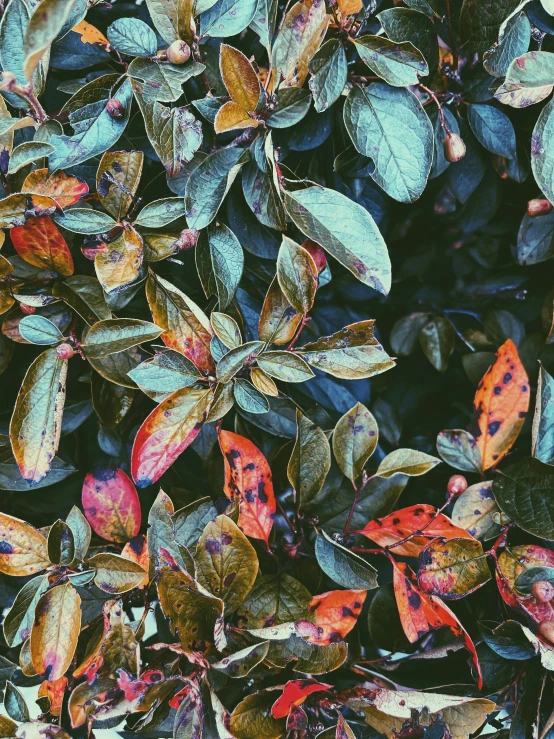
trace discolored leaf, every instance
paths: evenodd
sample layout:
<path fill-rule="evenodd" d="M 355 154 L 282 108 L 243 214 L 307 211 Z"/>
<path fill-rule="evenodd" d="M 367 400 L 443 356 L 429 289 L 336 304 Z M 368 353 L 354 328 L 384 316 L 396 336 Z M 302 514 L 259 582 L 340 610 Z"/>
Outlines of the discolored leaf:
<path fill-rule="evenodd" d="M 118 543 L 124 543 L 138 534 L 140 530 L 141 520 L 141 510 L 138 495 L 132 482 L 123 470 L 113 467 L 105 467 L 96 469 L 88 473 L 84 480 L 82 492 L 82 503 L 85 514 L 95 533 L 105 539 Z"/>
<path fill-rule="evenodd" d="M 420 553 L 419 557 L 420 567 L 418 573 L 419 588 L 424 592 L 450 599 L 458 599 L 476 590 L 490 580 L 491 576 L 486 557 L 480 542 L 466 539 L 451 539 L 445 542 L 437 540 L 429 542 Z"/>
<path fill-rule="evenodd" d="M 257 365 L 265 372 L 276 379 L 286 382 L 305 382 L 315 375 L 306 362 L 297 355 L 291 352 L 285 351 L 266 351 L 257 357 Z"/>
<path fill-rule="evenodd" d="M 280 346 L 289 343 L 294 337 L 302 319 L 302 314 L 295 310 L 285 297 L 279 285 L 276 276 L 271 283 L 263 304 L 258 325 L 259 338 L 269 344 L 276 344 Z"/>
<path fill-rule="evenodd" d="M 11 229 L 10 235 L 15 249 L 19 255 L 29 263 L 39 268 L 52 270 L 63 276 L 73 275 L 74 267 L 73 260 L 65 239 L 52 221 L 47 216 L 31 220 L 25 225 Z"/>
<path fill-rule="evenodd" d="M 492 481 L 486 481 L 471 486 L 456 499 L 452 513 L 452 521 L 455 525 L 465 529 L 474 537 L 485 541 L 496 538 L 500 533 L 500 526 L 494 521 L 494 514 L 499 512 L 492 490 Z"/>
<path fill-rule="evenodd" d="M 378 429 L 377 424 L 373 416 L 363 404 L 358 403 L 343 416 L 337 423 L 333 434 L 333 452 L 339 466 L 344 475 L 353 481 L 360 476 L 367 461 L 374 452 L 378 442 Z"/>
<path fill-rule="evenodd" d="M 3 622 L 3 632 L 8 646 L 15 647 L 22 643 L 29 637 L 34 620 L 36 605 L 49 586 L 47 574 L 34 578 L 28 582 L 21 588 Z M 6 572 L 2 562 L 2 572 Z"/>
<path fill-rule="evenodd" d="M 409 42 L 397 43 L 385 38 L 377 36 L 363 36 L 355 40 L 356 49 L 360 57 L 372 71 L 392 86 L 401 87 L 418 84 L 419 77 L 425 76 L 430 72 L 427 63 L 420 51 Z"/>
<path fill-rule="evenodd" d="M 312 307 L 318 285 L 318 271 L 313 259 L 308 251 L 288 237 L 284 236 L 277 259 L 277 278 L 284 295 L 297 312 L 303 314 L 308 313 Z"/>
<path fill-rule="evenodd" d="M 136 319 L 123 318 L 121 319 L 108 319 L 94 323 L 87 333 L 83 348 L 85 355 L 92 358 L 100 358 L 129 349 L 146 341 L 154 340 L 164 331 L 154 324 Z"/>
<path fill-rule="evenodd" d="M 49 563 L 46 538 L 31 525 L 21 520 L 2 513 L 0 517 L 0 571 L 5 574 L 20 576 L 32 575 L 45 569 Z"/>
<path fill-rule="evenodd" d="M 119 222 L 128 212 L 139 184 L 142 172 L 144 155 L 141 151 L 119 152 L 106 152 L 101 159 L 96 175 L 96 188 L 103 207 Z"/>
<path fill-rule="evenodd" d="M 331 684 L 321 683 L 312 678 L 301 680 L 289 680 L 284 687 L 282 695 L 276 700 L 271 709 L 271 715 L 277 719 L 287 717 L 293 707 L 301 705 L 309 696 L 316 692 L 326 691 L 331 688 Z"/>
<path fill-rule="evenodd" d="M 220 68 L 223 81 L 234 102 L 240 106 L 244 111 L 253 112 L 257 107 L 261 94 L 261 88 L 256 74 L 250 62 L 240 51 L 226 44 L 221 44 L 220 49 Z"/>
<path fill-rule="evenodd" d="M 145 575 L 145 571 L 139 564 L 124 557 L 109 553 L 99 553 L 90 558 L 86 564 L 95 570 L 94 579 L 95 585 L 103 591 L 112 594 L 120 594 L 138 587 L 143 582 Z"/>
<path fill-rule="evenodd" d="M 462 471 L 473 472 L 481 472 L 481 455 L 475 439 L 470 433 L 462 429 L 440 431 L 437 437 L 437 450 L 443 461 L 455 468 Z"/>
<path fill-rule="evenodd" d="M 141 236 L 132 228 L 127 228 L 114 240 L 104 245 L 105 247 L 95 256 L 95 268 L 98 279 L 106 292 L 110 293 L 119 292 L 138 278 L 143 258 L 143 242 Z"/>
<path fill-rule="evenodd" d="M 311 643 L 322 644 L 331 644 L 342 640 L 354 627 L 361 612 L 368 590 L 348 590 L 332 591 L 315 596 L 312 600 L 309 609 L 314 616 L 315 628 L 308 622 L 303 622 L 301 631 L 303 636 Z"/>

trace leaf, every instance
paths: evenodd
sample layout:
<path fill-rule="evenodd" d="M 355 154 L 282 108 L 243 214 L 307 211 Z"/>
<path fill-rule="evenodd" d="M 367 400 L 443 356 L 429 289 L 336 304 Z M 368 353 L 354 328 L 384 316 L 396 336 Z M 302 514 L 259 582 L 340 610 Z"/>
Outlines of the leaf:
<path fill-rule="evenodd" d="M 43 316 L 36 314 L 23 317 L 19 324 L 19 330 L 23 339 L 31 343 L 41 345 L 51 345 L 59 343 L 64 337 L 55 324 Z"/>
<path fill-rule="evenodd" d="M 492 46 L 498 40 L 498 33 L 502 23 L 516 8 L 519 4 L 519 0 L 509 0 L 500 7 L 494 0 L 464 0 L 461 10 L 460 19 L 460 35 L 468 51 L 483 52 Z"/>
<path fill-rule="evenodd" d="M 396 43 L 382 37 L 369 35 L 360 37 L 354 41 L 359 56 L 373 72 L 392 86 L 405 87 L 418 84 L 419 77 L 429 75 L 428 65 L 420 51 L 410 42 Z"/>
<path fill-rule="evenodd" d="M 379 465 L 376 475 L 383 477 L 389 477 L 396 473 L 400 473 L 412 476 L 418 476 L 426 473 L 435 467 L 440 462 L 437 458 L 415 450 L 407 449 L 396 449 L 385 457 Z"/>
<path fill-rule="evenodd" d="M 148 25 L 139 19 L 133 18 L 119 18 L 108 27 L 107 32 L 109 43 L 121 53 L 133 56 L 148 57 L 155 56 L 157 51 L 157 42 L 156 35 Z"/>
<path fill-rule="evenodd" d="M 478 689 L 482 688 L 482 674 L 476 650 L 472 640 L 451 610 L 436 596 L 425 594 L 419 590 L 416 579 L 411 569 L 404 563 L 393 562 L 393 579 L 395 595 L 403 629 L 410 643 L 415 643 L 422 636 L 430 630 L 446 626 L 455 637 L 460 637 L 471 656 L 469 661 L 476 674 Z"/>
<path fill-rule="evenodd" d="M 450 323 L 442 317 L 436 317 L 425 324 L 421 329 L 419 335 L 420 344 L 425 355 L 435 369 L 441 372 L 445 372 L 447 368 L 449 358 L 454 349 L 455 339 L 454 331 Z"/>
<path fill-rule="evenodd" d="M 85 558 L 89 548 L 91 539 L 91 528 L 87 520 L 81 511 L 74 505 L 66 518 L 66 523 L 72 531 L 75 549 L 75 557 L 81 561 Z"/>
<path fill-rule="evenodd" d="M 219 302 L 219 310 L 225 310 L 229 306 L 233 299 L 242 277 L 244 262 L 244 256 L 242 248 L 234 233 L 225 225 L 216 223 L 208 226 L 207 231 L 201 234 L 196 247 L 196 262 L 198 271 L 206 296 L 216 295 Z"/>
<path fill-rule="evenodd" d="M 189 227 L 201 230 L 210 224 L 216 216 L 220 206 L 247 157 L 247 153 L 238 147 L 220 149 L 207 156 L 193 171 L 186 184 L 185 193 L 185 201 L 187 222 Z"/>
<path fill-rule="evenodd" d="M 216 38 L 226 38 L 234 36 L 242 32 L 249 26 L 255 15 L 257 4 L 254 0 L 218 0 L 212 5 L 210 0 L 208 0 L 210 6 L 206 11 L 202 13 L 200 20 L 202 34 Z"/>
<path fill-rule="evenodd" d="M 116 227 L 117 223 L 108 215 L 90 208 L 72 208 L 61 214 L 56 215 L 55 219 L 57 223 L 67 230 L 77 233 L 91 234 L 106 233 Z"/>
<path fill-rule="evenodd" d="M 145 206 L 140 212 L 136 219 L 135 224 L 142 227 L 149 228 L 160 228 L 176 220 L 184 215 L 184 206 L 181 198 L 165 198 L 151 202 Z"/>
<path fill-rule="evenodd" d="M 418 199 L 425 188 L 432 164 L 433 132 L 431 124 L 418 99 L 408 90 L 390 87 L 381 83 L 373 83 L 367 89 L 354 85 L 347 98 L 344 109 L 345 125 L 357 151 L 373 161 L 375 168 L 371 175 L 374 180 L 386 193 L 399 202 L 409 203 Z"/>
<path fill-rule="evenodd" d="M 258 665 L 266 658 L 270 643 L 268 640 L 245 648 L 211 664 L 211 668 L 222 672 L 232 678 L 242 678 L 246 676 Z"/>
<path fill-rule="evenodd" d="M 464 529 L 457 526 L 446 516 L 430 505 L 424 504 L 412 506 L 398 510 L 384 517 L 370 522 L 359 532 L 382 547 L 393 547 L 395 554 L 406 556 L 417 556 L 426 544 L 426 539 L 433 539 L 439 537 L 447 541 L 454 538 L 473 539 L 471 535 Z M 395 545 L 409 537 L 408 541 L 397 546 Z"/>
<path fill-rule="evenodd" d="M 221 106 L 218 110 L 214 120 L 214 129 L 217 134 L 237 129 L 254 128 L 259 125 L 257 120 L 250 117 L 246 111 L 237 103 L 233 101 L 228 101 Z"/>
<path fill-rule="evenodd" d="M 280 346 L 291 342 L 294 337 L 302 319 L 302 314 L 296 311 L 290 304 L 283 293 L 276 277 L 272 281 L 265 298 L 260 315 L 258 329 L 260 339 L 270 344 L 276 344 Z"/>
<path fill-rule="evenodd" d="M 22 192 L 31 194 L 33 206 L 37 215 L 41 215 L 42 211 L 50 209 L 52 200 L 61 210 L 77 203 L 80 199 L 88 194 L 88 185 L 77 177 L 70 176 L 63 172 L 59 172 L 49 175 L 48 168 L 36 170 L 28 174 L 22 186 Z"/>
<path fill-rule="evenodd" d="M 237 323 L 232 317 L 221 312 L 213 311 L 210 316 L 210 323 L 216 335 L 223 344 L 231 349 L 236 347 L 242 344 L 242 338 L 240 329 Z"/>
<path fill-rule="evenodd" d="M 307 622 L 303 622 L 302 630 L 306 632 L 302 634 L 310 643 L 329 644 L 344 640 L 345 636 L 355 627 L 357 619 L 360 614 L 367 595 L 367 590 L 353 589 L 351 590 L 337 590 L 314 596 L 309 608 L 315 620 L 315 629 Z"/>
<path fill-rule="evenodd" d="M 198 542 L 194 558 L 196 564 L 198 581 L 213 594 L 224 601 L 226 613 L 233 613 L 243 602 L 254 584 L 258 571 L 258 560 L 255 550 L 236 524 L 227 515 L 222 515 L 207 524 Z"/>
<path fill-rule="evenodd" d="M 367 461 L 374 452 L 378 442 L 378 428 L 374 417 L 363 404 L 358 403 L 337 421 L 333 435 L 333 452 L 339 466 L 344 475 L 353 481 L 360 476 Z"/>
<path fill-rule="evenodd" d="M 96 322 L 88 331 L 83 346 L 84 354 L 92 358 L 100 358 L 129 349 L 145 342 L 155 340 L 164 330 L 151 322 L 128 318 L 119 319 L 109 319 Z"/>
<path fill-rule="evenodd" d="M 112 542 L 124 543 L 139 534 L 141 523 L 141 513 L 140 502 L 135 487 L 129 477 L 120 469 L 113 467 L 104 467 L 93 470 L 86 475 L 82 490 L 82 506 L 88 521 L 97 535 Z"/>
<path fill-rule="evenodd" d="M 552 397 L 552 392 L 554 388 L 554 380 L 541 364 L 539 371 L 535 411 L 533 420 L 532 437 L 532 453 L 534 457 L 547 464 L 551 464 L 554 460 L 554 442 L 552 422 L 552 416 L 554 409 L 554 400 Z"/>
<path fill-rule="evenodd" d="M 49 564 L 46 538 L 31 525 L 19 519 L 0 512 L 0 572 L 14 576 L 28 576 L 44 570 Z"/>
<path fill-rule="evenodd" d="M 501 110 L 490 105 L 474 104 L 468 107 L 468 121 L 473 132 L 480 143 L 491 153 L 511 159 L 516 157 L 516 140 L 514 128 L 508 116 Z"/>
<path fill-rule="evenodd" d="M 301 705 L 309 696 L 316 692 L 328 691 L 332 686 L 328 684 L 319 682 L 312 678 L 300 680 L 289 680 L 284 686 L 282 695 L 276 700 L 271 709 L 271 714 L 275 719 L 286 718 L 293 707 Z"/>
<path fill-rule="evenodd" d="M 30 715 L 24 698 L 20 691 L 8 680 L 6 683 L 6 687 L 4 697 L 4 707 L 9 716 L 14 720 L 21 722 L 30 721 Z"/>
<path fill-rule="evenodd" d="M 186 387 L 173 393 L 150 413 L 137 432 L 132 449 L 131 466 L 132 477 L 138 487 L 145 487 L 156 482 L 190 444 L 199 433 L 213 399 L 213 389 Z"/>
<path fill-rule="evenodd" d="M 0 58 L 2 69 L 11 71 L 15 76 L 18 84 L 27 85 L 28 81 L 24 72 L 24 64 L 26 57 L 24 42 L 25 36 L 29 23 L 30 13 L 26 4 L 20 1 L 14 3 L 3 15 L 0 27 Z M 19 108 L 22 101 L 18 96 L 14 96 Z M 35 78 L 33 88 L 37 87 Z"/>
<path fill-rule="evenodd" d="M 301 618 L 306 618 L 312 597 L 307 588 L 294 578 L 287 574 L 283 573 L 275 575 L 260 575 L 240 609 L 239 616 L 241 620 L 246 622 L 248 629 L 262 629 L 266 627 L 277 626 L 296 621 Z"/>
<path fill-rule="evenodd" d="M 179 10 L 181 6 L 179 0 L 145 0 L 153 23 L 161 37 L 169 44 L 180 38 Z"/>
<path fill-rule="evenodd" d="M 461 539 L 452 539 L 446 542 L 437 540 L 429 542 L 420 553 L 419 558 L 420 567 L 418 574 L 419 586 L 423 592 L 449 599 L 457 599 L 473 592 L 490 580 L 491 576 L 486 557 L 481 543 L 475 540 Z"/>
<path fill-rule="evenodd" d="M 112 594 L 118 594 L 126 592 L 139 586 L 145 578 L 145 571 L 139 564 L 121 556 L 109 553 L 99 553 L 90 558 L 87 563 L 91 567 L 95 569 L 94 584 L 103 591 Z"/>
<path fill-rule="evenodd" d="M 276 509 L 276 503 L 273 487 L 271 471 L 263 454 L 250 440 L 228 431 L 220 431 L 219 441 L 225 464 L 225 495 L 231 500 L 238 497 L 239 509 L 238 525 L 247 536 L 265 541 L 267 546 L 269 535 L 273 526 L 273 519 Z"/>
<path fill-rule="evenodd" d="M 287 12 L 272 47 L 271 66 L 278 76 L 282 77 L 286 86 L 302 87 L 308 75 L 308 66 L 309 62 L 323 41 L 330 19 L 323 0 L 308 0 L 304 2 L 297 2 Z"/>
<path fill-rule="evenodd" d="M 41 59 L 54 40 L 62 30 L 66 20 L 73 9 L 76 0 L 42 0 L 41 7 L 32 14 L 27 27 L 24 40 L 25 59 L 23 69 L 27 80 L 31 81 L 34 73 Z"/>
<path fill-rule="evenodd" d="M 485 52 L 483 59 L 483 65 L 487 72 L 496 77 L 504 77 L 509 75 L 511 63 L 518 57 L 524 54 L 528 50 L 531 39 L 531 29 L 529 20 L 523 12 L 509 20 L 501 33 L 498 44 Z"/>
<path fill-rule="evenodd" d="M 270 689 L 253 693 L 244 698 L 234 709 L 231 715 L 229 726 L 233 736 L 237 739 L 278 739 L 283 735 L 285 728 L 285 721 L 274 719 L 270 712 L 276 696 L 275 689 Z"/>
<path fill-rule="evenodd" d="M 177 390 L 194 385 L 202 376 L 196 366 L 182 354 L 173 350 L 168 350 L 157 354 L 152 358 L 146 360 L 128 373 L 129 377 L 146 393 L 167 395 Z"/>
<path fill-rule="evenodd" d="M 554 86 L 554 54 L 541 51 L 534 51 L 524 54 L 514 59 L 506 73 L 505 80 L 495 93 L 495 99 L 502 103 L 515 108 L 522 108 L 542 101 L 551 93 Z"/>
<path fill-rule="evenodd" d="M 220 44 L 220 70 L 223 81 L 233 101 L 245 111 L 252 112 L 256 109 L 262 92 L 258 78 L 251 64 L 242 52 L 226 44 Z"/>
<path fill-rule="evenodd" d="M 283 237 L 277 260 L 277 278 L 284 295 L 297 312 L 305 315 L 311 310 L 315 297 L 318 285 L 318 270 L 310 253 L 287 236 Z"/>
<path fill-rule="evenodd" d="M 139 275 L 143 257 L 143 242 L 141 236 L 132 227 L 124 230 L 120 236 L 106 245 L 105 250 L 100 251 L 95 258 L 95 268 L 98 279 L 107 293 L 118 292 L 136 280 Z"/>
<path fill-rule="evenodd" d="M 286 128 L 294 125 L 302 120 L 306 115 L 310 107 L 312 97 L 309 91 L 293 87 L 281 87 L 276 95 L 277 101 L 275 109 L 267 119 L 268 126 L 272 128 Z"/>
<path fill-rule="evenodd" d="M 6 615 L 3 624 L 3 632 L 8 646 L 15 647 L 24 642 L 29 637 L 34 620 L 36 605 L 49 586 L 47 575 L 42 575 L 27 582 L 18 593 L 10 609 Z M 2 572 L 7 572 L 1 562 Z"/>
<path fill-rule="evenodd" d="M 52 563 L 68 567 L 72 564 L 75 558 L 75 545 L 72 531 L 65 521 L 58 519 L 50 528 L 47 541 L 48 552 L 49 558 Z"/>
<path fill-rule="evenodd" d="M 87 276 L 74 275 L 62 281 L 56 282 L 52 291 L 54 296 L 62 299 L 90 325 L 102 320 L 110 319 L 112 314 L 106 302 L 105 296 L 101 286 L 96 278 Z"/>
<path fill-rule="evenodd" d="M 553 483 L 550 466 L 534 458 L 526 458 L 502 470 L 497 472 L 493 480 L 493 494 L 501 510 L 505 513 L 521 528 L 525 531 L 541 538 L 554 539 L 554 513 L 552 489 Z"/>
<path fill-rule="evenodd" d="M 323 486 L 331 465 L 330 445 L 325 433 L 297 409 L 296 414 L 297 427 L 296 438 L 287 469 L 287 475 L 295 493 L 295 499 L 299 507 L 307 504 L 319 493 Z"/>
<path fill-rule="evenodd" d="M 386 245 L 378 228 L 370 214 L 359 205 L 340 193 L 329 189 L 317 187 L 309 187 L 304 190 L 285 192 L 285 205 L 287 212 L 295 224 L 306 236 L 319 244 L 362 282 L 387 296 L 391 285 L 391 268 Z"/>
<path fill-rule="evenodd" d="M 554 213 L 551 212 L 535 219 L 527 214 L 523 217 L 518 234 L 517 253 L 518 263 L 523 266 L 539 263 L 547 260 L 554 256 Z"/>
<path fill-rule="evenodd" d="M 324 43 L 309 62 L 309 69 L 313 76 L 308 83 L 314 99 L 314 107 L 318 113 L 325 111 L 339 98 L 347 82 L 347 59 L 343 45 L 334 38 Z"/>
<path fill-rule="evenodd" d="M 189 359 L 202 371 L 213 371 L 214 365 L 210 350 L 210 343 L 212 336 L 212 330 L 208 318 L 197 305 L 173 285 L 150 270 L 146 283 L 146 295 L 155 323 L 164 329 L 162 339 L 165 345 L 182 353 Z"/>
<path fill-rule="evenodd" d="M 14 148 L 10 157 L 8 172 L 9 175 L 14 174 L 24 167 L 34 162 L 50 155 L 55 149 L 51 144 L 36 141 L 22 143 Z"/>
<path fill-rule="evenodd" d="M 173 729 L 173 733 L 174 739 L 195 739 L 202 736 L 204 720 L 204 708 L 201 694 L 198 686 L 195 681 L 186 681 L 187 687 L 187 692 L 176 713 Z"/>
<path fill-rule="evenodd" d="M 509 451 L 518 436 L 525 419 L 529 405 L 529 387 L 527 375 L 519 357 L 518 352 L 512 340 L 508 339 L 498 350 L 494 364 L 488 369 L 478 386 L 474 401 L 473 433 L 482 456 L 482 465 L 484 470 L 494 467 Z"/>
<path fill-rule="evenodd" d="M 101 160 L 96 175 L 96 188 L 102 205 L 119 223 L 129 211 L 138 187 L 142 172 L 144 155 L 142 151 L 118 152 L 105 152 Z"/>
<path fill-rule="evenodd" d="M 270 409 L 270 405 L 268 399 L 264 396 L 263 392 L 259 391 L 254 385 L 247 380 L 242 378 L 235 378 L 233 381 L 233 394 L 238 406 L 248 413 L 261 414 L 267 413 Z"/>
<path fill-rule="evenodd" d="M 135 58 L 128 67 L 128 73 L 132 80 L 135 95 L 140 105 L 142 99 L 145 117 L 149 116 L 149 110 L 147 106 L 156 102 L 175 102 L 180 98 L 183 92 L 182 86 L 189 79 L 204 71 L 205 66 L 193 59 L 188 64 L 174 64 L 146 59 Z M 166 109 L 168 116 L 170 110 Z"/>
<path fill-rule="evenodd" d="M 421 52 L 428 64 L 430 75 L 434 74 L 439 66 L 439 45 L 433 22 L 430 17 L 428 12 L 419 12 L 410 8 L 395 7 L 381 11 L 377 16 L 388 38 L 396 43 L 408 42 Z"/>
<path fill-rule="evenodd" d="M 458 470 L 470 472 L 481 472 L 481 455 L 475 439 L 470 433 L 462 429 L 440 431 L 437 437 L 437 450 L 443 461 Z"/>
<path fill-rule="evenodd" d="M 318 563 L 325 574 L 339 585 L 345 588 L 362 589 L 373 589 L 378 587 L 377 578 L 377 570 L 360 556 L 344 547 L 338 542 L 333 540 L 323 530 L 317 535 L 315 546 L 315 552 Z"/>
<path fill-rule="evenodd" d="M 29 482 L 38 483 L 48 474 L 57 450 L 61 433 L 61 423 L 65 399 L 65 384 L 67 375 L 68 361 L 57 356 L 56 348 L 50 348 L 36 358 L 27 371 L 17 398 L 10 424 L 10 437 L 13 453 L 23 478 Z"/>
<path fill-rule="evenodd" d="M 552 99 L 542 110 L 538 118 L 533 131 L 531 142 L 531 163 L 533 174 L 538 185 L 546 197 L 552 202 L 554 199 L 554 188 L 552 176 L 553 160 L 553 155 L 551 147 L 549 145 L 551 134 L 554 129 L 554 102 Z"/>
<path fill-rule="evenodd" d="M 277 379 L 287 382 L 304 382 L 314 377 L 314 374 L 306 362 L 297 355 L 291 352 L 285 351 L 267 351 L 259 355 L 257 359 L 258 366 L 267 374 Z"/>
<path fill-rule="evenodd" d="M 35 618 L 31 633 L 30 642 L 31 657 L 33 666 L 36 672 L 52 682 L 62 677 L 70 667 L 76 648 L 81 626 L 81 597 L 69 582 L 54 587 L 41 597 L 36 607 Z"/>
<path fill-rule="evenodd" d="M 223 356 L 216 366 L 216 375 L 218 380 L 223 383 L 227 383 L 231 381 L 237 373 L 241 371 L 244 366 L 250 366 L 264 348 L 264 342 L 247 342 L 247 343 L 233 349 Z"/>
<path fill-rule="evenodd" d="M 42 269 L 53 270 L 63 276 L 69 276 L 73 274 L 74 268 L 72 256 L 64 238 L 53 222 L 47 216 L 30 220 L 26 225 L 12 228 L 10 234 L 15 250 L 26 262 Z"/>
<path fill-rule="evenodd" d="M 341 714 L 339 712 L 338 717 L 338 721 L 335 734 L 335 739 L 355 739 L 354 733 Z"/>
<path fill-rule="evenodd" d="M 495 539 L 500 533 L 501 527 L 494 522 L 493 514 L 499 511 L 492 491 L 492 481 L 487 481 L 472 485 L 456 500 L 452 512 L 452 521 L 455 525 L 465 529 L 475 538 L 486 540 Z"/>

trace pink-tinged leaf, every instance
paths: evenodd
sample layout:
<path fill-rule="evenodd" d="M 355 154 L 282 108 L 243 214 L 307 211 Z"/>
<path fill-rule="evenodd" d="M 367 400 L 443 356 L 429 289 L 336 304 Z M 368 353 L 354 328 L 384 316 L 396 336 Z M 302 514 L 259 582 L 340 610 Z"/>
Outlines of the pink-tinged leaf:
<path fill-rule="evenodd" d="M 224 457 L 225 473 L 225 483 L 224 492 L 229 499 L 238 498 L 240 512 L 238 525 L 247 536 L 267 541 L 273 525 L 276 504 L 270 467 L 264 455 L 251 441 L 237 434 L 221 430 L 219 437 L 220 446 Z"/>
<path fill-rule="evenodd" d="M 213 398 L 213 390 L 205 388 L 186 387 L 173 393 L 155 409 L 145 420 L 136 435 L 132 451 L 131 466 L 132 477 L 139 487 L 144 487 L 157 481 L 179 456 L 195 439 L 203 425 Z"/>
<path fill-rule="evenodd" d="M 293 680 L 288 681 L 284 687 L 282 695 L 276 700 L 271 709 L 272 716 L 276 719 L 284 718 L 288 715 L 291 708 L 301 705 L 307 698 L 311 694 L 328 690 L 333 687 L 328 684 L 322 683 L 312 678 Z"/>
<path fill-rule="evenodd" d="M 526 613 L 537 623 L 545 621 L 554 621 L 554 601 L 540 601 L 532 595 L 525 595 L 516 591 L 515 584 L 518 577 L 526 570 L 533 567 L 543 567 L 554 568 L 554 551 L 535 545 L 517 545 L 503 551 L 499 556 L 496 574 L 496 579 L 499 591 L 505 603 L 511 607 L 521 609 Z"/>
<path fill-rule="evenodd" d="M 19 256 L 30 264 L 43 269 L 52 270 L 63 276 L 69 276 L 73 274 L 74 270 L 73 258 L 64 237 L 48 216 L 30 220 L 23 226 L 18 226 L 10 230 L 10 235 L 15 249 Z"/>
<path fill-rule="evenodd" d="M 124 543 L 138 534 L 141 524 L 141 510 L 139 498 L 135 486 L 129 477 L 120 469 L 113 467 L 95 468 L 87 474 L 84 481 L 82 491 L 82 504 L 86 517 L 96 534 L 103 538 L 116 543 Z"/>
<path fill-rule="evenodd" d="M 416 576 L 406 563 L 396 563 L 391 557 L 393 568 L 393 585 L 401 623 L 405 634 L 410 642 L 414 643 L 431 630 L 446 626 L 455 636 L 460 637 L 471 656 L 469 661 L 477 676 L 478 689 L 481 689 L 483 680 L 480 666 L 474 643 L 453 612 L 437 597 L 424 593 L 419 589 Z"/>

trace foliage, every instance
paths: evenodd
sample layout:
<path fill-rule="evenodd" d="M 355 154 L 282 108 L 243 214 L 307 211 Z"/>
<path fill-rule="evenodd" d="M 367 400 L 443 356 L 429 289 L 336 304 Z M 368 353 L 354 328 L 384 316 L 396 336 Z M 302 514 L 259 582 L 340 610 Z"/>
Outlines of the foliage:
<path fill-rule="evenodd" d="M 3 384 L 0 414 L 0 592 L 3 632 L 0 638 L 1 738 L 84 737 L 112 728 L 125 737 L 192 739 L 377 739 L 462 739 L 483 734 L 504 739 L 552 739 L 554 727 L 554 403 L 554 295 L 549 263 L 554 253 L 554 2 L 548 0 L 145 0 L 0 0 L 0 368 Z M 39 714 L 27 704 L 25 688 L 35 688 Z"/>

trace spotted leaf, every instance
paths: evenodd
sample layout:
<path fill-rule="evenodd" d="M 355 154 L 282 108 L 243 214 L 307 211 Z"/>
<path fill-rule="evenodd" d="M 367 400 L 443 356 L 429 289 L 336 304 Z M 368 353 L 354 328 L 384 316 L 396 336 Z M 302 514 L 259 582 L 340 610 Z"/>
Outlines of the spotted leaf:
<path fill-rule="evenodd" d="M 345 637 L 354 627 L 361 612 L 367 594 L 367 590 L 336 590 L 314 596 L 309 607 L 315 623 L 301 622 L 300 630 L 305 638 L 313 644 L 331 644 L 343 641 Z"/>
<path fill-rule="evenodd" d="M 83 509 L 88 520 L 96 534 L 109 541 L 120 543 L 124 543 L 139 533 L 141 522 L 141 512 L 140 503 L 137 492 L 133 483 L 123 470 L 114 467 L 96 468 L 88 473 L 83 483 L 82 496 Z"/>

